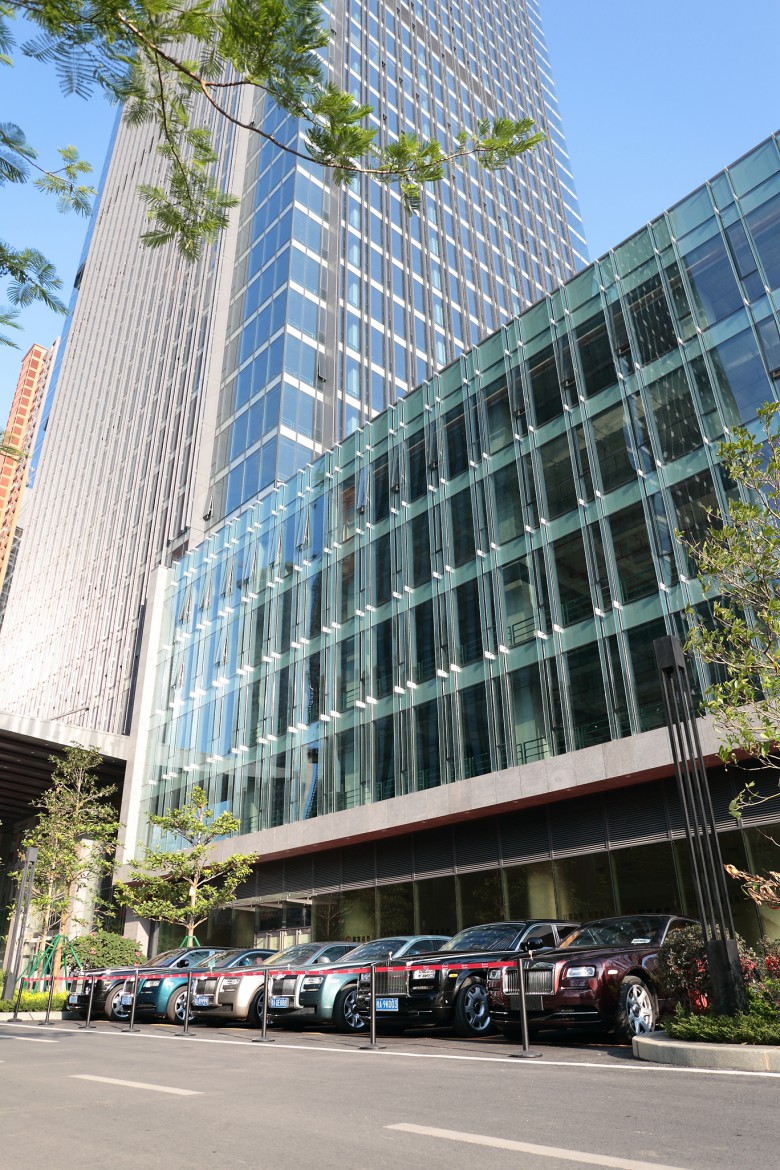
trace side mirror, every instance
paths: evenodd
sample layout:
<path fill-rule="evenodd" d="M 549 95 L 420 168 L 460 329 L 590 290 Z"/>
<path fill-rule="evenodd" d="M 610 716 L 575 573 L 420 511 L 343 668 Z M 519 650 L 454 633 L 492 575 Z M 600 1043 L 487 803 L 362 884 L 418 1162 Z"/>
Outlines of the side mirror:
<path fill-rule="evenodd" d="M 540 937 L 536 936 L 533 936 L 525 940 L 524 948 L 528 950 L 538 950 L 547 948 L 549 949 L 550 944 Z"/>

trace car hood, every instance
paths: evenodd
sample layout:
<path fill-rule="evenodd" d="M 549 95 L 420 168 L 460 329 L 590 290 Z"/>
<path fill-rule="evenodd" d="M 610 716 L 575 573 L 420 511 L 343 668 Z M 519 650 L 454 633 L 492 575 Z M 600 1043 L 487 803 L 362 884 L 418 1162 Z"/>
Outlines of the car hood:
<path fill-rule="evenodd" d="M 508 951 L 503 949 L 495 951 L 439 951 L 421 955 L 417 955 L 408 959 L 402 958 L 396 962 L 411 966 L 428 966 L 438 964 L 449 966 L 460 963 L 489 962 L 504 959 L 511 959 L 523 951 Z"/>
<path fill-rule="evenodd" d="M 660 944 L 642 943 L 644 944 L 624 944 L 609 946 L 594 946 L 579 948 L 566 948 L 546 951 L 538 954 L 538 962 L 543 965 L 547 965 L 552 962 L 565 961 L 575 962 L 581 958 L 585 959 L 614 956 L 622 954 L 633 954 L 639 952 L 653 952 L 660 949 Z M 536 965 L 537 957 L 535 952 L 532 966 Z"/>

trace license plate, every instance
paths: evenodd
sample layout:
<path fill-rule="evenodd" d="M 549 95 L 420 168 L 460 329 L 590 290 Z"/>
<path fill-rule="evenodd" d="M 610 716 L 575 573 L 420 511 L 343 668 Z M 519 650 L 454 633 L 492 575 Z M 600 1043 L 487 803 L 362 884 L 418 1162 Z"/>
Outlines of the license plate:
<path fill-rule="evenodd" d="M 392 1011 L 397 1012 L 399 1009 L 399 1002 L 397 997 L 376 997 L 376 1011 Z"/>
<path fill-rule="evenodd" d="M 210 999 L 209 995 L 202 994 L 193 996 L 192 1003 L 194 1007 L 205 1007 L 209 1005 Z"/>
<path fill-rule="evenodd" d="M 133 1002 L 133 994 L 121 994 L 120 1001 L 122 1006 L 131 1006 Z"/>
<path fill-rule="evenodd" d="M 68 1002 L 71 1004 L 78 1004 L 79 995 L 75 993 L 71 993 L 68 998 Z"/>
<path fill-rule="evenodd" d="M 270 998 L 269 1005 L 271 1009 L 284 1009 L 289 1007 L 290 1001 L 290 997 L 286 996 L 272 996 Z"/>

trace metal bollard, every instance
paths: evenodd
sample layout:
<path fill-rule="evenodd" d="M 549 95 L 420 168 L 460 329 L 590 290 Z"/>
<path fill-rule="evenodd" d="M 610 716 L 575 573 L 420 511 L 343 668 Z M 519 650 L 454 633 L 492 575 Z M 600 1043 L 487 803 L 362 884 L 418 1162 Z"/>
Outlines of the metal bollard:
<path fill-rule="evenodd" d="M 360 1050 L 371 1051 L 382 1050 L 387 1046 L 382 1046 L 377 1044 L 376 1021 L 376 962 L 370 964 L 370 981 L 369 985 L 370 993 L 370 1040 L 368 1044 L 360 1046 Z"/>
<path fill-rule="evenodd" d="M 268 1003 L 272 986 L 273 972 L 269 970 L 265 976 L 263 991 L 263 1004 L 261 1016 L 261 1036 L 253 1038 L 252 1043 L 273 1043 L 275 1039 L 267 1037 Z"/>
<path fill-rule="evenodd" d="M 96 1030 L 96 1026 L 91 1022 L 92 1018 L 93 1003 L 96 980 L 94 973 L 91 978 L 87 1014 L 85 1022 L 78 1026 L 84 1030 Z"/>
<path fill-rule="evenodd" d="M 46 1009 L 46 1013 L 44 1021 L 39 1021 L 39 1026 L 54 1026 L 50 1019 L 54 990 L 54 976 L 50 975 L 50 986 Z"/>
<path fill-rule="evenodd" d="M 130 1021 L 128 1028 L 122 1028 L 122 1032 L 129 1033 L 141 1033 L 141 1028 L 135 1026 L 135 1020 L 137 997 L 139 977 L 139 969 L 136 967 L 133 986 L 133 997 L 131 1006 Z"/>
<path fill-rule="evenodd" d="M 519 955 L 516 962 L 517 968 L 520 1003 L 522 1046 L 522 1051 L 509 1054 L 512 1058 L 524 1059 L 534 1059 L 544 1057 L 542 1052 L 530 1050 L 529 1040 L 524 970 L 524 960 Z"/>
<path fill-rule="evenodd" d="M 189 1036 L 189 1030 L 192 988 L 192 970 L 189 970 L 187 977 L 187 988 L 186 993 L 184 1018 L 182 1031 L 175 1035 L 182 1036 Z"/>

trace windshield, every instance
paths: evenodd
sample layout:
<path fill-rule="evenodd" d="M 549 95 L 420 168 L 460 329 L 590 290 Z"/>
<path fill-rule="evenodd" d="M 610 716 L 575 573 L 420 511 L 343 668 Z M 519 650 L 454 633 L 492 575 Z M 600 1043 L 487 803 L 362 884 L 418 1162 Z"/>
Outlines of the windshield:
<path fill-rule="evenodd" d="M 323 948 L 318 944 L 299 944 L 279 952 L 266 961 L 264 965 L 272 967 L 285 966 L 305 965 Z"/>
<path fill-rule="evenodd" d="M 663 937 L 665 921 L 653 916 L 631 916 L 628 917 L 594 921 L 585 924 L 570 935 L 560 944 L 561 949 L 581 949 L 590 947 L 644 945 L 659 945 Z"/>
<path fill-rule="evenodd" d="M 232 966 L 244 952 L 238 949 L 221 950 L 199 965 L 212 969 L 218 965 L 225 966 Z"/>
<path fill-rule="evenodd" d="M 186 953 L 180 948 L 166 951 L 159 954 L 151 961 L 150 966 L 167 966 L 177 957 Z"/>
<path fill-rule="evenodd" d="M 442 952 L 490 951 L 507 950 L 512 949 L 519 935 L 525 928 L 525 924 L 521 923 L 514 924 L 499 924 L 467 928 L 456 935 L 441 947 Z"/>
<path fill-rule="evenodd" d="M 347 954 L 344 958 L 345 962 L 382 960 L 395 953 L 408 941 L 401 938 L 388 938 L 373 941 L 359 946 Z"/>

